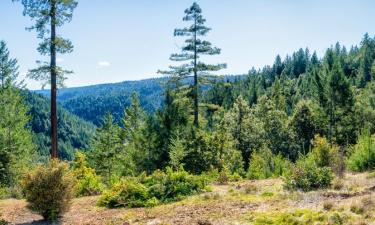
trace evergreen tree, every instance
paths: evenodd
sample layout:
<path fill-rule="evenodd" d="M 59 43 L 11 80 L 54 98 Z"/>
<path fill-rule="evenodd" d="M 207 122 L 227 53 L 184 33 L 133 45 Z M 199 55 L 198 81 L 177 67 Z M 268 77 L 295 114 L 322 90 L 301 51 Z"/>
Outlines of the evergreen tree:
<path fill-rule="evenodd" d="M 154 158 L 152 154 L 153 144 L 154 135 L 147 130 L 149 125 L 146 120 L 146 114 L 140 105 L 138 95 L 134 93 L 131 98 L 131 102 L 130 106 L 125 109 L 124 117 L 122 120 L 124 127 L 121 132 L 121 138 L 124 145 L 125 153 L 130 154 L 137 168 L 137 173 L 140 173 L 144 171 L 151 174 L 152 169 L 155 169 L 153 164 Z"/>
<path fill-rule="evenodd" d="M 73 11 L 77 5 L 77 1 L 73 0 L 21 0 L 24 8 L 23 14 L 30 16 L 31 20 L 35 20 L 35 25 L 27 29 L 37 31 L 38 37 L 43 41 L 39 44 L 38 51 L 41 55 L 50 55 L 50 62 L 45 62 L 37 61 L 38 68 L 30 70 L 28 75 L 30 78 L 44 82 L 43 87 L 48 83 L 51 85 L 51 158 L 58 158 L 58 148 L 57 125 L 58 121 L 57 114 L 57 85 L 62 85 L 66 74 L 72 73 L 72 71 L 63 70 L 62 68 L 56 65 L 56 57 L 57 53 L 63 54 L 72 52 L 73 48 L 72 42 L 59 36 L 56 34 L 56 28 L 61 26 L 72 19 Z M 21 1 L 19 0 L 12 0 L 15 1 Z"/>
<path fill-rule="evenodd" d="M 283 66 L 282 61 L 280 55 L 277 55 L 275 59 L 274 65 L 273 66 L 273 70 L 276 76 L 280 76 L 283 70 Z"/>
<path fill-rule="evenodd" d="M 180 134 L 176 134 L 176 135 L 170 142 L 169 151 L 170 163 L 172 167 L 176 170 L 177 170 L 182 166 L 184 166 L 183 160 L 186 155 L 186 152 L 183 140 L 181 139 Z"/>
<path fill-rule="evenodd" d="M 295 133 L 296 140 L 301 149 L 301 153 L 306 154 L 308 151 L 311 145 L 311 141 L 312 141 L 316 132 L 316 122 L 314 117 L 313 110 L 310 105 L 311 103 L 304 100 L 301 100 L 297 105 L 295 109 L 295 111 L 291 119 L 290 125 L 293 130 Z"/>
<path fill-rule="evenodd" d="M 333 62 L 332 68 L 329 72 L 327 87 L 327 95 L 328 103 L 327 111 L 329 126 L 329 139 L 331 143 L 334 141 L 340 145 L 346 145 L 354 143 L 356 139 L 356 123 L 355 118 L 353 113 L 354 109 L 354 98 L 352 90 L 350 85 L 347 79 L 344 74 L 341 66 L 338 60 L 334 59 L 334 64 Z"/>
<path fill-rule="evenodd" d="M 107 184 L 113 176 L 118 176 L 126 174 L 132 174 L 133 166 L 129 155 L 125 153 L 122 142 L 120 136 L 120 127 L 114 123 L 112 114 L 107 113 L 103 119 L 103 123 L 102 127 L 98 128 L 95 138 L 92 144 L 92 150 L 89 154 L 90 162 L 92 166 L 96 170 L 98 174 L 105 178 Z"/>
<path fill-rule="evenodd" d="M 360 87 L 365 87 L 366 83 L 372 80 L 373 73 L 372 72 L 372 67 L 374 63 L 375 55 L 374 50 L 375 52 L 375 42 L 369 37 L 368 33 L 366 33 L 361 43 L 362 45 L 361 51 L 360 54 L 360 66 L 359 70 L 360 80 Z"/>
<path fill-rule="evenodd" d="M 30 118 L 28 115 L 28 109 L 25 104 L 20 92 L 19 86 L 17 86 L 18 68 L 16 59 L 10 58 L 8 49 L 6 47 L 5 42 L 1 41 L 0 44 L 0 76 L 2 82 L 0 88 L 0 183 L 3 185 L 15 185 L 21 173 L 30 166 L 30 162 L 33 160 L 34 146 L 32 142 L 32 136 L 31 132 L 27 127 Z"/>
<path fill-rule="evenodd" d="M 6 44 L 4 41 L 0 41 L 0 72 L 1 88 L 5 88 L 11 85 L 15 85 L 16 79 L 18 75 L 18 69 L 17 60 L 15 59 L 10 58 L 10 54 L 8 48 L 7 50 Z"/>
<path fill-rule="evenodd" d="M 205 36 L 211 29 L 205 26 L 206 21 L 203 17 L 201 7 L 195 2 L 191 7 L 185 10 L 185 14 L 184 21 L 191 22 L 191 26 L 180 29 L 175 29 L 174 34 L 176 36 L 189 37 L 185 41 L 186 45 L 182 47 L 182 52 L 178 54 L 171 54 L 170 60 L 179 62 L 184 61 L 189 62 L 178 66 L 171 66 L 169 71 L 159 71 L 159 72 L 177 77 L 180 79 L 184 79 L 189 76 L 193 75 L 192 93 L 194 114 L 194 124 L 197 128 L 199 125 L 199 84 L 204 78 L 208 76 L 210 71 L 217 71 L 227 66 L 225 64 L 209 65 L 199 60 L 202 55 L 215 55 L 220 54 L 220 49 L 212 46 L 210 42 L 200 39 L 199 37 Z"/>
<path fill-rule="evenodd" d="M 241 152 L 244 163 L 245 169 L 247 169 L 249 162 L 250 157 L 253 152 L 261 147 L 265 141 L 264 136 L 265 135 L 262 122 L 252 114 L 251 110 L 246 101 L 240 95 L 234 104 L 232 109 L 228 113 L 225 117 L 228 122 L 231 133 L 235 141 L 235 148 Z"/>
<path fill-rule="evenodd" d="M 231 119 L 226 118 L 229 114 L 224 115 L 223 111 L 218 111 L 215 116 L 218 117 L 215 128 L 210 137 L 209 143 L 209 147 L 211 155 L 211 160 L 210 165 L 216 167 L 221 172 L 228 168 L 231 173 L 243 174 L 243 162 L 242 155 L 240 151 L 236 149 L 236 141 L 233 137 L 231 133 Z"/>

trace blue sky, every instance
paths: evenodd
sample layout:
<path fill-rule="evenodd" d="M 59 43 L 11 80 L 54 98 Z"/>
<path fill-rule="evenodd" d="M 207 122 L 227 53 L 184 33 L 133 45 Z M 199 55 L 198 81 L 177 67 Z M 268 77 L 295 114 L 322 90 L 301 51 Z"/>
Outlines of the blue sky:
<path fill-rule="evenodd" d="M 229 65 L 221 74 L 245 74 L 252 66 L 261 67 L 266 64 L 272 64 L 276 54 L 283 56 L 301 47 L 309 47 L 311 51 L 316 50 L 320 57 L 326 48 L 338 41 L 347 46 L 359 43 L 366 32 L 373 36 L 375 32 L 375 0 L 317 0 L 313 1 L 303 0 L 198 0 L 208 25 L 212 30 L 206 38 L 222 49 L 222 55 L 210 58 L 210 62 L 225 62 Z M 136 80 L 158 76 L 155 72 L 159 69 L 166 69 L 171 63 L 168 58 L 171 53 L 177 52 L 182 40 L 173 37 L 173 29 L 185 25 L 182 21 L 183 11 L 192 4 L 192 0 L 80 0 L 72 21 L 57 32 L 74 43 L 75 48 L 72 54 L 58 56 L 58 63 L 67 69 L 71 69 L 76 73 L 70 76 L 66 83 L 68 87 L 132 80 Z M 29 32 L 24 29 L 32 24 L 29 18 L 22 15 L 22 7 L 20 3 L 14 3 L 10 0 L 0 0 L 0 39 L 5 40 L 12 55 L 18 59 L 22 76 L 35 65 L 35 61 L 41 58 L 36 50 L 38 40 L 35 32 Z M 28 87 L 32 89 L 41 88 L 39 83 L 27 80 Z"/>

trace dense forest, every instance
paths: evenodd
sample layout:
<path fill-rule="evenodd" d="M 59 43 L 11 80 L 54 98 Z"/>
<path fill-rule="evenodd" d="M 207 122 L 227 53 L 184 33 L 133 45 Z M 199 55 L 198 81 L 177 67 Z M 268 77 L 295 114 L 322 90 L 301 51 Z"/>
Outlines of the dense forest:
<path fill-rule="evenodd" d="M 23 195 L 14 187 L 23 187 L 27 199 L 35 204 L 35 195 L 40 195 L 44 186 L 42 177 L 53 179 L 61 175 L 60 188 L 67 192 L 71 184 L 61 174 L 71 171 L 79 185 L 75 187 L 76 196 L 103 194 L 98 204 L 107 207 L 147 207 L 178 200 L 185 196 L 204 191 L 206 183 L 214 180 L 221 183 L 243 179 L 264 179 L 272 177 L 284 177 L 286 188 L 306 191 L 329 187 L 334 177 L 341 178 L 347 170 L 360 172 L 375 169 L 375 39 L 365 33 L 359 45 L 348 48 L 337 43 L 328 48 L 323 56 L 302 48 L 284 57 L 277 55 L 273 64 L 259 69 L 251 68 L 247 75 L 225 76 L 215 76 L 211 74 L 226 67 L 226 63 L 206 64 L 201 56 L 209 57 L 220 54 L 220 49 L 204 39 L 210 28 L 206 27 L 202 11 L 198 4 L 194 3 L 185 13 L 184 20 L 188 26 L 174 31 L 175 36 L 186 39 L 179 53 L 171 54 L 170 60 L 181 64 L 158 72 L 166 77 L 145 80 L 58 90 L 57 128 L 58 132 L 58 159 L 67 160 L 69 165 L 52 160 L 47 163 L 51 144 L 50 102 L 49 91 L 29 91 L 19 81 L 17 60 L 11 57 L 4 41 L 0 42 L 0 157 L 0 181 L 4 196 Z M 32 205 L 32 209 L 43 213 L 45 219 L 54 219 L 56 215 Z M 25 172 L 36 167 L 36 171 L 27 175 L 27 181 L 20 181 Z"/>

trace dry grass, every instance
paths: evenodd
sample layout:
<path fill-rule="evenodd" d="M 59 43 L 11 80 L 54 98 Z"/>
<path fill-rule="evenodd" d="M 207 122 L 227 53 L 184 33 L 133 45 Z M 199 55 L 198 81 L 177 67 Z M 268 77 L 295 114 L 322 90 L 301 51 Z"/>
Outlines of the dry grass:
<path fill-rule="evenodd" d="M 212 185 L 212 192 L 190 197 L 182 201 L 150 208 L 126 209 L 109 209 L 97 207 L 96 204 L 98 197 L 87 197 L 75 199 L 69 212 L 60 220 L 59 224 L 79 225 L 84 224 L 96 225 L 105 224 L 187 224 L 255 224 L 263 218 L 275 218 L 275 220 L 286 217 L 301 219 L 307 217 L 325 219 L 328 225 L 335 220 L 345 219 L 348 224 L 375 224 L 375 213 L 373 196 L 375 183 L 375 178 L 371 178 L 365 173 L 360 174 L 346 174 L 345 178 L 340 180 L 340 188 L 335 188 L 305 193 L 301 192 L 290 192 L 283 190 L 282 179 L 272 179 L 256 181 L 246 181 L 231 183 L 224 185 Z M 10 199 L 0 201 L 0 209 L 5 219 L 13 224 L 44 224 L 41 217 L 30 212 L 26 207 L 26 201 Z"/>

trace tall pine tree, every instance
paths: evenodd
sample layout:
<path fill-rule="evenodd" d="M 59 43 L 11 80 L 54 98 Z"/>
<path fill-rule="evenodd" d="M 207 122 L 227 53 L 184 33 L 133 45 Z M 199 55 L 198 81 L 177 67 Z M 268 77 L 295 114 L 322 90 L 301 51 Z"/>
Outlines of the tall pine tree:
<path fill-rule="evenodd" d="M 57 85 L 63 85 L 63 81 L 66 79 L 65 75 L 73 72 L 62 69 L 62 68 L 56 65 L 56 57 L 57 53 L 63 54 L 72 52 L 73 48 L 71 41 L 63 38 L 56 33 L 56 28 L 60 27 L 65 23 L 71 21 L 74 10 L 78 3 L 74 0 L 21 0 L 24 8 L 23 14 L 29 16 L 36 23 L 28 30 L 35 30 L 38 34 L 38 38 L 42 40 L 38 48 L 38 52 L 42 55 L 50 55 L 50 62 L 45 62 L 37 61 L 38 68 L 30 70 L 28 76 L 33 79 L 44 82 L 43 85 L 50 83 L 51 87 L 51 158 L 58 158 L 57 115 Z"/>
<path fill-rule="evenodd" d="M 194 123 L 195 127 L 199 127 L 199 87 L 203 79 L 198 79 L 209 76 L 209 72 L 213 71 L 217 71 L 226 67 L 226 64 L 210 65 L 200 61 L 201 56 L 206 55 L 215 55 L 220 54 L 220 49 L 212 46 L 210 42 L 199 38 L 206 35 L 211 29 L 205 26 L 206 21 L 203 17 L 201 7 L 195 2 L 191 7 L 185 10 L 185 16 L 182 21 L 190 22 L 190 26 L 180 29 L 175 29 L 174 34 L 176 36 L 189 37 L 185 40 L 185 44 L 182 48 L 182 52 L 177 54 L 171 54 L 170 60 L 178 62 L 184 61 L 187 62 L 179 66 L 170 66 L 170 71 L 160 71 L 158 72 L 177 77 L 182 80 L 192 75 L 193 75 L 193 82 L 191 95 L 193 99 Z"/>

